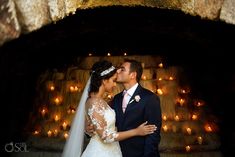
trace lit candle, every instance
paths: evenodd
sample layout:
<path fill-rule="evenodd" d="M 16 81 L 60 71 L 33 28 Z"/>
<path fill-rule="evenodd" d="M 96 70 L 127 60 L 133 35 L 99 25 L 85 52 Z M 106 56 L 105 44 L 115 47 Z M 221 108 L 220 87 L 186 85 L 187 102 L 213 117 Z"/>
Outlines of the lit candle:
<path fill-rule="evenodd" d="M 166 133 L 168 129 L 167 125 L 166 124 L 165 126 L 164 124 L 163 129 Z"/>
<path fill-rule="evenodd" d="M 39 131 L 35 130 L 33 134 L 36 135 L 40 134 L 39 133 Z"/>
<path fill-rule="evenodd" d="M 68 135 L 67 131 L 65 134 L 64 132 L 64 138 L 67 139 L 69 135 Z"/>
<path fill-rule="evenodd" d="M 111 56 L 111 54 L 109 53 L 107 53 L 107 56 Z"/>
<path fill-rule="evenodd" d="M 72 114 L 75 113 L 75 109 L 71 109 L 71 112 Z"/>
<path fill-rule="evenodd" d="M 189 128 L 186 128 L 187 133 L 188 133 L 190 136 L 192 132 L 191 128 L 187 127 Z"/>
<path fill-rule="evenodd" d="M 210 125 L 209 124 L 205 124 L 205 126 L 204 127 L 206 132 L 212 132 L 212 129 Z"/>
<path fill-rule="evenodd" d="M 89 56 L 92 56 L 92 53 L 89 53 Z"/>
<path fill-rule="evenodd" d="M 175 79 L 171 76 L 170 75 L 169 80 L 173 81 L 171 80 L 173 80 Z"/>
<path fill-rule="evenodd" d="M 179 121 L 179 116 L 177 115 L 175 115 L 174 119 L 177 121 Z"/>
<path fill-rule="evenodd" d="M 50 129 L 47 133 L 48 137 L 51 137 L 52 135 L 52 131 Z"/>
<path fill-rule="evenodd" d="M 127 53 L 124 53 L 124 56 L 127 56 Z"/>
<path fill-rule="evenodd" d="M 57 96 L 54 100 L 57 105 L 61 102 L 60 101 L 58 97 Z"/>
<path fill-rule="evenodd" d="M 46 109 L 44 107 L 41 111 L 42 118 L 43 117 L 44 117 L 46 113 Z"/>
<path fill-rule="evenodd" d="M 78 91 L 78 86 L 75 86 L 74 89 L 76 91 Z"/>
<path fill-rule="evenodd" d="M 52 90 L 53 92 L 55 88 L 52 84 L 50 87 L 51 92 Z"/>
<path fill-rule="evenodd" d="M 74 90 L 74 86 L 70 86 L 70 92 L 74 92 L 75 88 Z"/>
<path fill-rule="evenodd" d="M 55 115 L 54 120 L 57 122 L 59 120 L 59 116 L 57 115 Z"/>
<path fill-rule="evenodd" d="M 157 89 L 157 93 L 160 95 L 163 95 L 163 93 L 162 89 Z"/>
<path fill-rule="evenodd" d="M 56 137 L 58 134 L 58 130 L 56 128 L 54 131 L 54 136 Z"/>
<path fill-rule="evenodd" d="M 164 114 L 163 119 L 165 122 L 167 119 L 167 118 Z"/>
<path fill-rule="evenodd" d="M 188 144 L 185 148 L 188 153 L 191 149 L 191 148 Z"/>
<path fill-rule="evenodd" d="M 185 89 L 180 89 L 180 91 L 179 92 L 183 94 L 189 93 L 190 91 L 190 89 L 186 87 Z"/>
<path fill-rule="evenodd" d="M 204 105 L 204 102 L 200 100 L 201 101 L 196 101 L 195 104 L 195 106 L 200 107 Z"/>
<path fill-rule="evenodd" d="M 160 63 L 157 65 L 161 68 L 163 68 L 163 63 Z"/>
<path fill-rule="evenodd" d="M 146 80 L 146 76 L 145 75 L 141 78 L 144 80 Z"/>
<path fill-rule="evenodd" d="M 62 126 L 65 131 L 67 127 L 67 123 L 65 122 L 63 122 Z"/>
<path fill-rule="evenodd" d="M 198 101 L 197 106 L 201 106 L 201 102 L 199 102 Z"/>
<path fill-rule="evenodd" d="M 203 141 L 202 137 L 200 136 L 197 137 L 198 144 L 200 144 L 201 145 Z"/>
<path fill-rule="evenodd" d="M 179 101 L 179 102 L 182 107 L 185 102 L 185 100 L 181 98 Z"/>
<path fill-rule="evenodd" d="M 198 118 L 199 117 L 195 114 L 192 115 L 192 120 L 197 120 Z"/>
<path fill-rule="evenodd" d="M 157 80 L 161 81 L 163 79 L 161 77 Z"/>

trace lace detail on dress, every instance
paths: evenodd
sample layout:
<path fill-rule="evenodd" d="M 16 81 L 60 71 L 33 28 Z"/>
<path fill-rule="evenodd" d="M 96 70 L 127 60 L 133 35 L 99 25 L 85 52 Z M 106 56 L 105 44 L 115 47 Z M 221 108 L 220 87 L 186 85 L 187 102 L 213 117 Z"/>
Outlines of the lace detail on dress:
<path fill-rule="evenodd" d="M 114 129 L 112 128 L 116 128 L 112 125 L 115 125 L 115 114 L 113 113 L 114 112 L 103 99 L 97 98 L 89 98 L 87 102 L 87 113 L 93 125 L 95 126 L 96 132 L 102 140 L 105 143 L 109 143 L 114 142 L 118 135 L 117 131 Z M 109 115 L 109 112 L 112 112 L 112 115 L 114 114 L 114 117 L 112 116 Z"/>

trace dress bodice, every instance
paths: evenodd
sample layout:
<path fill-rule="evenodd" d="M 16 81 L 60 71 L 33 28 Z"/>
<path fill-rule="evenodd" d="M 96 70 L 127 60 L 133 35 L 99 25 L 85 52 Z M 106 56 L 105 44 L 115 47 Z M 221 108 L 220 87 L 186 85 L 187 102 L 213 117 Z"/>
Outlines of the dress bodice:
<path fill-rule="evenodd" d="M 122 156 L 119 144 L 115 139 L 118 135 L 115 125 L 116 118 L 115 117 L 115 112 L 107 103 L 107 102 L 100 98 L 89 98 L 86 103 L 87 118 L 91 121 L 95 128 L 95 132 L 93 136 L 91 138 L 89 143 L 82 156 L 83 157 L 107 157 L 111 156 L 116 157 L 122 157 Z"/>

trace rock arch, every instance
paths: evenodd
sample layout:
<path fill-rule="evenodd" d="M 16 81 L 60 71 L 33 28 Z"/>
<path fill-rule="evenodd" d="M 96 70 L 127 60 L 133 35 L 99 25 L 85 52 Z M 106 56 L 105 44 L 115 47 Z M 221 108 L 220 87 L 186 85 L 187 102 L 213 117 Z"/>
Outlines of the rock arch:
<path fill-rule="evenodd" d="M 199 16 L 204 19 L 214 20 L 218 20 L 223 21 L 229 24 L 235 24 L 235 1 L 231 0 L 166 0 L 162 0 L 158 1 L 154 0 L 93 0 L 33 0 L 35 1 L 27 0 L 1 0 L 0 5 L 0 46 L 6 42 L 18 38 L 21 34 L 25 34 L 39 29 L 44 26 L 54 22 L 54 23 L 72 14 L 79 13 L 79 10 L 84 9 L 103 7 L 112 6 L 123 6 L 134 7 L 139 6 L 155 8 L 162 9 L 179 10 L 187 14 L 194 16 Z"/>

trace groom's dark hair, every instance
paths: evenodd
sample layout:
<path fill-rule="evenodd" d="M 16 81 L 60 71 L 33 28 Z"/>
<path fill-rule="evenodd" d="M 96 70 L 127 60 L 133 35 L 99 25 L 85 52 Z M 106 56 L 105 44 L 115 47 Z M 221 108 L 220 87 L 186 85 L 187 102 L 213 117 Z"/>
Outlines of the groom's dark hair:
<path fill-rule="evenodd" d="M 143 68 L 140 62 L 132 59 L 125 59 L 124 62 L 126 62 L 130 63 L 130 72 L 136 72 L 137 73 L 136 80 L 138 83 L 140 80 L 143 72 Z"/>

